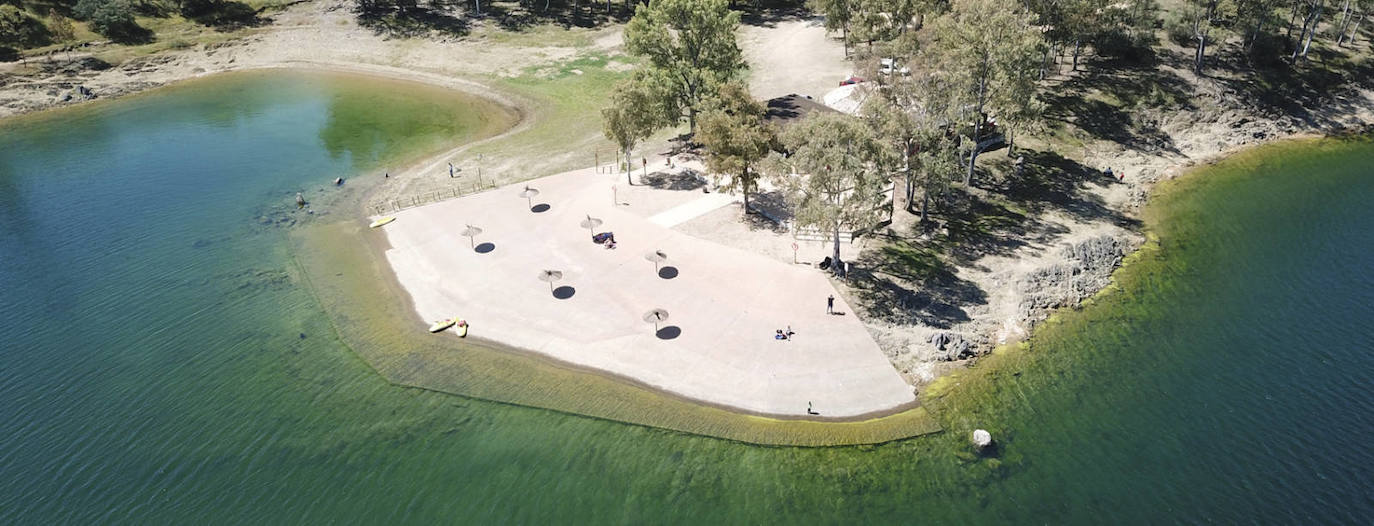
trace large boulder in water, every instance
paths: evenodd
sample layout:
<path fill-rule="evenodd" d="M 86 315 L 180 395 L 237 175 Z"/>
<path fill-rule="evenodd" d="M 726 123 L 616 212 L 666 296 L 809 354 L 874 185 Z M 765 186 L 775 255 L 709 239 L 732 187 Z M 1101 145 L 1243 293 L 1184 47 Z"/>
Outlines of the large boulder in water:
<path fill-rule="evenodd" d="M 992 438 L 989 432 L 983 429 L 976 429 L 972 434 L 972 442 L 975 447 L 980 450 L 987 448 L 992 444 Z"/>

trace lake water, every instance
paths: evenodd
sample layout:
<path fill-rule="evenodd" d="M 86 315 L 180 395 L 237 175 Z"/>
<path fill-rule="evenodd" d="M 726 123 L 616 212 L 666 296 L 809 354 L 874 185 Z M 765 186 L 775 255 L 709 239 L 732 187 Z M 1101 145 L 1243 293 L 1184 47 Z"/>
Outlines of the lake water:
<path fill-rule="evenodd" d="M 1037 522 L 1050 523 L 1156 522 L 1367 523 L 1374 517 L 1374 391 L 1374 213 L 1374 145 L 1367 141 L 1293 143 L 1246 154 L 1167 187 L 1149 215 L 1159 240 L 1118 273 L 1119 286 L 1086 309 L 1057 316 L 1024 348 L 993 357 L 930 403 L 949 432 L 867 448 L 767 448 L 390 386 L 340 344 L 292 265 L 286 233 L 295 222 L 344 219 L 329 208 L 358 191 L 353 182 L 337 190 L 326 183 L 336 175 L 363 182 L 401 160 L 451 145 L 444 138 L 482 135 L 494 126 L 474 102 L 427 88 L 357 78 L 277 72 L 211 79 L 112 103 L 0 124 L 0 502 L 0 523 L 311 523 L 456 522 L 479 523 Z M 992 429 L 1001 449 L 989 458 L 969 454 L 966 433 L 975 426 Z M 292 211 L 296 191 L 305 191 L 316 214 Z"/>

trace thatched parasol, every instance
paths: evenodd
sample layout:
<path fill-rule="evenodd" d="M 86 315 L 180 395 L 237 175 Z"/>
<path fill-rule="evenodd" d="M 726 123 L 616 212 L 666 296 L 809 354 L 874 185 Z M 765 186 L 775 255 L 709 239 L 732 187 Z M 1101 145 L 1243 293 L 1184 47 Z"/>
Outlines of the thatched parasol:
<path fill-rule="evenodd" d="M 470 245 L 475 249 L 475 236 L 481 234 L 483 230 L 481 228 L 475 227 L 471 225 L 466 225 L 466 228 L 459 234 L 470 238 Z"/>
<path fill-rule="evenodd" d="M 604 223 L 601 219 L 591 217 L 590 215 L 587 215 L 585 220 L 581 221 L 580 226 L 589 230 L 589 233 L 592 233 L 592 230 Z"/>
<path fill-rule="evenodd" d="M 519 195 L 527 199 L 527 204 L 531 209 L 533 208 L 532 201 L 532 197 L 539 195 L 539 190 L 528 186 L 526 186 L 520 193 Z"/>
<path fill-rule="evenodd" d="M 655 272 L 658 272 L 658 265 L 667 259 L 667 254 L 660 250 L 656 250 L 647 253 L 644 255 L 645 259 L 655 264 Z"/>
<path fill-rule="evenodd" d="M 541 271 L 539 275 L 540 280 L 548 282 L 550 287 L 551 293 L 553 292 L 553 283 L 562 279 L 563 275 L 562 271 L 552 270 L 546 270 Z"/>
<path fill-rule="evenodd" d="M 668 320 L 669 316 L 668 312 L 666 310 L 659 308 L 655 308 L 646 313 L 643 318 L 646 322 L 653 323 L 655 327 L 656 334 L 658 330 L 658 324 Z"/>

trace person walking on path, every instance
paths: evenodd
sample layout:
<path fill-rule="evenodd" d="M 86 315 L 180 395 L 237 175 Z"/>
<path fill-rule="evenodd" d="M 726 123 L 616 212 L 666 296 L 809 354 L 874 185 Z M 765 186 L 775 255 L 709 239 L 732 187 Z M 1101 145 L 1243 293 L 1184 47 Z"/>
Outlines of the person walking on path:
<path fill-rule="evenodd" d="M 834 302 L 834 296 L 830 295 L 827 300 L 827 314 L 833 314 Z"/>

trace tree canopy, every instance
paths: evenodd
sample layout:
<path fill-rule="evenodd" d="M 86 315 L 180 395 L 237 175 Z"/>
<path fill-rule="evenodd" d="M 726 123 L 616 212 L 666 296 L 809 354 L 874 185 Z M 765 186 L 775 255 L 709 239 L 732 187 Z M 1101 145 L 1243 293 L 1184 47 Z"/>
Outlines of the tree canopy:
<path fill-rule="evenodd" d="M 629 160 L 633 149 L 638 143 L 677 118 L 675 109 L 666 105 L 666 100 L 662 95 L 663 88 L 656 84 L 654 77 L 641 73 L 630 79 L 618 83 L 611 93 L 611 105 L 602 110 L 603 134 L 609 139 L 615 142 L 625 155 L 627 183 L 634 184 L 630 177 Z"/>
<path fill-rule="evenodd" d="M 754 99 L 745 86 L 737 81 L 722 86 L 717 97 L 713 100 L 710 108 L 702 117 L 698 138 L 707 151 L 706 164 L 713 172 L 731 175 L 730 183 L 723 187 L 729 190 L 737 188 L 743 193 L 745 214 L 749 213 L 749 194 L 755 185 L 758 175 L 755 166 L 770 153 L 775 140 L 774 128 L 765 121 L 766 106 Z"/>
<path fill-rule="evenodd" d="M 732 79 L 746 67 L 741 51 L 736 42 L 735 32 L 739 24 L 739 14 L 730 10 L 727 0 L 650 0 L 647 5 L 640 5 L 625 30 L 625 44 L 630 53 L 647 59 L 648 65 L 646 72 L 656 84 L 664 87 L 662 94 L 671 100 L 662 105 L 684 112 L 692 132 L 696 131 L 697 117 L 703 103 L 719 85 Z"/>
<path fill-rule="evenodd" d="M 950 11 L 935 19 L 930 25 L 931 37 L 922 54 L 927 64 L 950 82 L 960 117 L 958 124 L 971 126 L 970 134 L 973 144 L 969 152 L 968 170 L 964 180 L 965 185 L 971 184 L 977 156 L 985 146 L 989 115 L 1006 116 L 1025 114 L 1035 102 L 1040 58 L 1044 43 L 1041 28 L 1032 24 L 1033 17 L 1018 7 L 1009 8 L 997 0 L 955 0 Z"/>
<path fill-rule="evenodd" d="M 789 156 L 773 155 L 769 161 L 769 171 L 782 182 L 795 213 L 794 220 L 799 229 L 817 229 L 833 241 L 833 259 L 836 263 L 836 272 L 840 273 L 840 234 L 845 229 L 855 231 L 870 228 L 880 221 L 892 163 L 891 151 L 868 123 L 850 116 L 836 113 L 814 113 L 782 133 L 782 142 Z"/>

